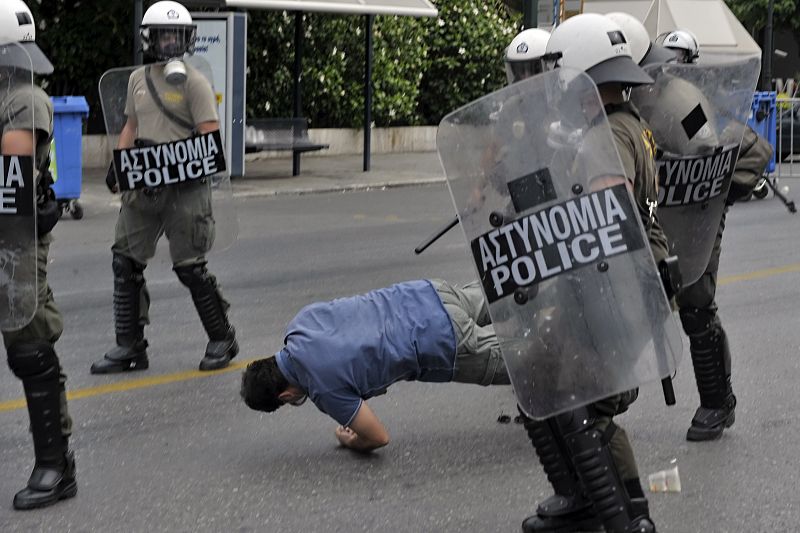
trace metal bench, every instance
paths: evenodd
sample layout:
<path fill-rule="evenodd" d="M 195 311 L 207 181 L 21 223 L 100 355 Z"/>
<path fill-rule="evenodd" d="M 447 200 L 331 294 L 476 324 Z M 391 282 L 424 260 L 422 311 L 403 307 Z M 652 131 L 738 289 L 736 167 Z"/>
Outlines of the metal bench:
<path fill-rule="evenodd" d="M 330 145 L 314 143 L 308 136 L 308 124 L 306 118 L 299 117 L 295 118 L 274 118 L 248 119 L 245 134 L 245 153 L 253 153 L 261 151 L 293 151 L 293 166 L 292 175 L 297 176 L 300 171 L 300 153 L 325 149 Z"/>

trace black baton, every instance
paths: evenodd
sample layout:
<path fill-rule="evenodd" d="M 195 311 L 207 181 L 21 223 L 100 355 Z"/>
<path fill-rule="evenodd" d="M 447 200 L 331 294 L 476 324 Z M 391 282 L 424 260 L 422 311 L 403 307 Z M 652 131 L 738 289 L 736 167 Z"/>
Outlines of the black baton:
<path fill-rule="evenodd" d="M 662 388 L 665 401 L 666 405 L 671 406 L 676 404 L 676 400 L 671 377 L 666 377 L 661 380 Z"/>
<path fill-rule="evenodd" d="M 443 227 L 422 243 L 414 249 L 415 254 L 420 254 L 432 244 L 440 238 L 459 223 L 457 214 L 447 225 Z"/>

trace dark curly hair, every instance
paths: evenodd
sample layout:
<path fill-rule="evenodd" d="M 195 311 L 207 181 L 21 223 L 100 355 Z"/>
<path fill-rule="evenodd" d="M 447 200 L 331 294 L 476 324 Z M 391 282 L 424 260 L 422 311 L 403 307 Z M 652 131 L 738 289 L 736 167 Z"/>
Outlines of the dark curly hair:
<path fill-rule="evenodd" d="M 249 364 L 242 375 L 242 383 L 240 394 L 246 405 L 252 409 L 267 412 L 273 412 L 286 403 L 277 397 L 288 388 L 289 383 L 279 369 L 275 356 L 271 357 L 255 361 Z"/>

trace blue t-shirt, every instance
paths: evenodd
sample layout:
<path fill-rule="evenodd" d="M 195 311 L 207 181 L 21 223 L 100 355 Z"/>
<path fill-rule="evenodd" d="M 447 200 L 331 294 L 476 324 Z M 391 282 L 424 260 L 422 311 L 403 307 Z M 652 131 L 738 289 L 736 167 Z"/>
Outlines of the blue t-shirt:
<path fill-rule="evenodd" d="M 317 407 L 343 425 L 350 423 L 360 407 L 362 400 L 383 393 L 388 386 L 400 380 L 446 382 L 452 379 L 455 364 L 456 342 L 451 320 L 431 283 L 425 279 L 397 284 L 362 295 L 309 305 L 302 309 L 288 325 L 285 338 L 285 346 L 276 356 L 279 367 L 287 380 L 306 391 Z"/>

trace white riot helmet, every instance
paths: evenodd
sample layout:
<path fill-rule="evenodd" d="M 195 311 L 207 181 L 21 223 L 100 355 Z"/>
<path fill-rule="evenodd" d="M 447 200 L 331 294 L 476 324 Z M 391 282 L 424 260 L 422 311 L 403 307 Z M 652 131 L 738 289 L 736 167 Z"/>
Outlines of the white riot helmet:
<path fill-rule="evenodd" d="M 189 12 L 184 6 L 177 2 L 169 0 L 155 2 L 146 12 L 143 17 L 140 31 L 144 53 L 158 60 L 163 61 L 176 58 L 181 58 L 186 54 L 193 54 L 196 35 L 196 27 Z"/>
<path fill-rule="evenodd" d="M 632 86 L 653 83 L 653 79 L 642 70 L 632 58 L 630 47 L 622 30 L 618 24 L 603 15 L 588 13 L 571 17 L 555 28 L 552 33 L 546 48 L 547 53 L 562 53 L 561 57 L 556 66 L 567 67 L 586 72 L 597 85 L 608 83 L 619 83 L 625 86 Z"/>
<path fill-rule="evenodd" d="M 620 12 L 614 12 L 604 15 L 620 26 L 630 46 L 632 59 L 640 66 L 652 64 L 669 62 L 676 60 L 675 53 L 659 45 L 652 43 L 648 32 L 644 25 L 636 18 L 628 13 Z"/>
<path fill-rule="evenodd" d="M 661 35 L 657 39 L 657 43 L 667 48 L 675 50 L 678 54 L 678 62 L 683 63 L 695 63 L 699 57 L 699 44 L 694 34 L 687 30 L 675 30 Z"/>
<path fill-rule="evenodd" d="M 182 60 L 185 54 L 194 54 L 196 34 L 196 26 L 193 22 L 189 11 L 182 5 L 175 1 L 165 0 L 154 3 L 144 14 L 140 30 L 143 52 L 149 57 L 159 61 L 165 61 L 164 74 L 168 82 L 172 84 L 179 84 L 184 82 L 186 78 L 186 68 Z"/>
<path fill-rule="evenodd" d="M 516 82 L 540 73 L 544 71 L 544 57 L 546 53 L 546 46 L 550 36 L 549 32 L 536 28 L 524 30 L 517 34 L 506 49 L 505 58 L 505 68 L 509 84 Z"/>
<path fill-rule="evenodd" d="M 25 69 L 30 69 L 32 64 L 33 71 L 37 74 L 51 74 L 54 69 L 52 64 L 35 43 L 36 29 L 32 13 L 22 0 L 1 0 L 0 5 L 0 66 L 8 66 Z M 28 54 L 23 54 L 19 46 L 3 46 L 17 42 Z"/>

